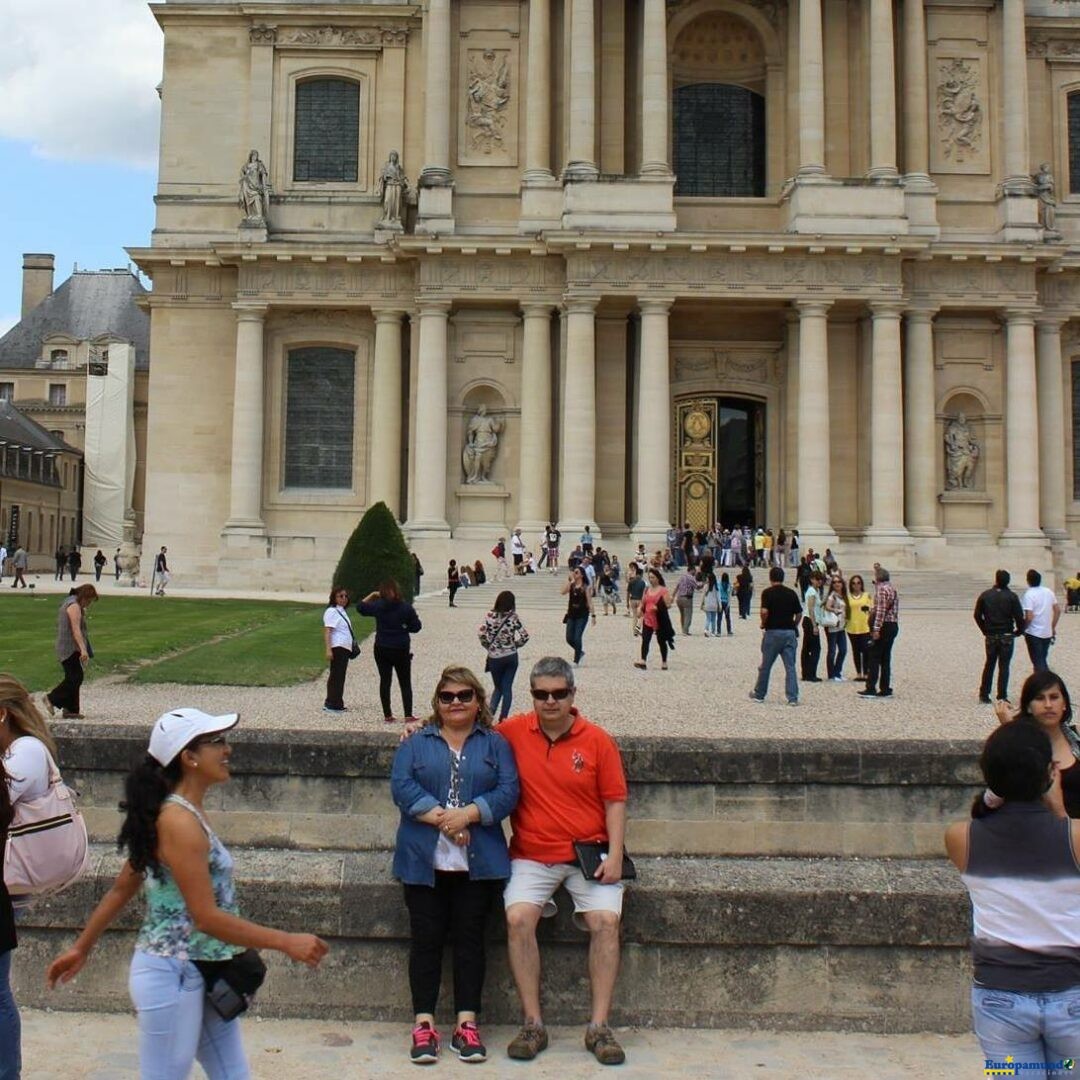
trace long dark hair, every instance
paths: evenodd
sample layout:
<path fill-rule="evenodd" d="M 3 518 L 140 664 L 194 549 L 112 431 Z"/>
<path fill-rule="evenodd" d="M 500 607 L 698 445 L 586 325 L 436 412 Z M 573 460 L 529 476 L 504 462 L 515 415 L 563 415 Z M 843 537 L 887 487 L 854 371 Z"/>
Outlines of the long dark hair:
<path fill-rule="evenodd" d="M 1022 688 L 1020 702 L 1020 715 L 1030 715 L 1030 707 L 1035 698 L 1055 687 L 1059 688 L 1065 703 L 1065 709 L 1062 720 L 1063 724 L 1069 724 L 1073 716 L 1070 696 L 1067 688 L 1061 676 L 1049 670 L 1035 672 L 1027 678 Z"/>
<path fill-rule="evenodd" d="M 496 613 L 505 614 L 515 611 L 516 605 L 516 599 L 514 593 L 508 590 L 504 590 L 498 594 L 494 603 L 492 610 Z"/>
<path fill-rule="evenodd" d="M 1027 722 L 1005 724 L 996 729 L 987 739 L 979 758 L 979 764 L 987 786 L 991 792 L 1006 801 L 1033 802 L 1039 799 L 1049 787 L 1049 770 L 1053 757 L 1049 736 L 1037 725 Z M 972 809 L 972 817 L 983 817 L 989 810 L 981 793 L 975 799 Z"/>
<path fill-rule="evenodd" d="M 117 840 L 118 850 L 127 852 L 128 861 L 137 873 L 161 877 L 161 869 L 157 854 L 158 839 L 157 822 L 164 801 L 177 785 L 181 777 L 181 753 L 177 755 L 166 767 L 149 755 L 125 777 L 125 796 L 118 806 L 125 816 Z"/>

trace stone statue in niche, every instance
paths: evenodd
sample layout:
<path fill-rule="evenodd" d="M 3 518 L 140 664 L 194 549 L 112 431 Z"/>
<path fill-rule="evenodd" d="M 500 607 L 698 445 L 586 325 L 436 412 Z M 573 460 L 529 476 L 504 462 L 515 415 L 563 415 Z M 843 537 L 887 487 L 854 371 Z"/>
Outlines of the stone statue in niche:
<path fill-rule="evenodd" d="M 960 413 L 947 424 L 944 438 L 946 454 L 946 490 L 969 490 L 974 487 L 976 467 L 981 454 L 981 449 L 968 422 L 964 413 Z"/>
<path fill-rule="evenodd" d="M 491 483 L 490 473 L 498 451 L 499 437 L 504 426 L 500 418 L 488 415 L 486 405 L 481 404 L 467 426 L 462 458 L 466 484 Z"/>
<path fill-rule="evenodd" d="M 403 208 L 408 191 L 408 181 L 397 150 L 389 152 L 388 159 L 382 168 L 376 184 L 376 194 L 382 201 L 382 219 L 379 223 L 379 228 L 390 229 L 402 229 Z"/>
<path fill-rule="evenodd" d="M 937 89 L 938 125 L 942 137 L 945 157 L 962 163 L 979 150 L 982 138 L 983 108 L 977 97 L 979 75 L 975 64 L 957 57 L 941 68 L 941 81 Z"/>
<path fill-rule="evenodd" d="M 238 189 L 238 205 L 244 214 L 243 226 L 265 227 L 271 189 L 268 170 L 260 158 L 257 150 L 252 149 L 242 169 Z"/>
<path fill-rule="evenodd" d="M 503 145 L 503 128 L 506 122 L 506 110 L 511 98 L 509 65 L 504 55 L 501 59 L 494 50 L 486 49 L 470 66 L 468 78 L 466 124 L 471 131 L 471 140 L 475 148 L 489 154 L 495 149 Z"/>
<path fill-rule="evenodd" d="M 1046 239 L 1058 239 L 1062 236 L 1056 229 L 1056 200 L 1054 179 L 1049 163 L 1042 163 L 1033 178 L 1035 188 L 1039 201 L 1039 209 L 1040 223 L 1043 227 Z"/>

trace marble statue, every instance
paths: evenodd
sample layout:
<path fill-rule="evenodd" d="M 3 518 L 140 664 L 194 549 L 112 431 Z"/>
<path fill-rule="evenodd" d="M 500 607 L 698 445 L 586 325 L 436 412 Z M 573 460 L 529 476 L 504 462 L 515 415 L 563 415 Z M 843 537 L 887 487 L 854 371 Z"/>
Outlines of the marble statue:
<path fill-rule="evenodd" d="M 399 152 L 395 150 L 390 152 L 387 162 L 383 166 L 376 184 L 376 195 L 381 199 L 383 212 L 380 227 L 400 228 L 402 224 L 403 208 L 408 191 L 408 181 L 404 170 L 400 163 Z"/>
<path fill-rule="evenodd" d="M 244 223 L 259 226 L 266 224 L 271 187 L 267 168 L 261 160 L 257 151 L 252 149 L 241 171 L 238 189 L 238 206 L 244 213 Z"/>
<path fill-rule="evenodd" d="M 1040 223 L 1043 227 L 1046 234 L 1055 237 L 1060 235 L 1056 229 L 1056 202 L 1054 177 L 1051 172 L 1049 163 L 1042 163 L 1033 179 L 1039 202 L 1039 209 Z"/>
<path fill-rule="evenodd" d="M 960 413 L 947 424 L 944 438 L 946 454 L 946 490 L 970 489 L 974 487 L 975 471 L 981 453 L 981 449 L 968 422 L 964 413 Z"/>
<path fill-rule="evenodd" d="M 499 436 L 503 428 L 501 419 L 488 415 L 486 406 L 481 404 L 468 424 L 462 458 L 466 484 L 491 483 L 490 474 L 498 450 Z"/>

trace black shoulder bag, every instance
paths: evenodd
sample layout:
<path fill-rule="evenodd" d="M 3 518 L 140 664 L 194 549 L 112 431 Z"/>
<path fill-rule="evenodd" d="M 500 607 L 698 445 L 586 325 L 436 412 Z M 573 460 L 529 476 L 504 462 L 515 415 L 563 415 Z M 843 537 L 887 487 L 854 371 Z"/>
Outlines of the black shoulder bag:
<path fill-rule="evenodd" d="M 254 949 L 248 949 L 226 961 L 193 961 L 204 978 L 207 1001 L 223 1020 L 230 1021 L 245 1012 L 265 979 L 267 968 L 258 951 Z"/>

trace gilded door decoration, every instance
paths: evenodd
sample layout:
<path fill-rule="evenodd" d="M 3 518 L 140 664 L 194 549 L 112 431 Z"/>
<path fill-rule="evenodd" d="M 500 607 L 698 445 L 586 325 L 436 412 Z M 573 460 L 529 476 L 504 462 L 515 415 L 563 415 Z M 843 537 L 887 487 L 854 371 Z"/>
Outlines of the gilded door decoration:
<path fill-rule="evenodd" d="M 717 474 L 716 434 L 717 422 L 717 403 L 715 399 L 696 399 L 677 403 L 675 428 L 677 473 L 676 483 L 677 521 L 680 525 L 687 521 L 694 530 L 706 530 L 711 526 L 716 502 Z"/>

